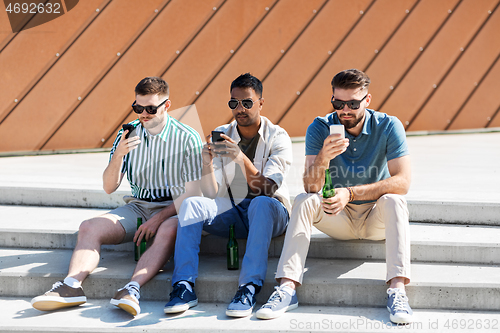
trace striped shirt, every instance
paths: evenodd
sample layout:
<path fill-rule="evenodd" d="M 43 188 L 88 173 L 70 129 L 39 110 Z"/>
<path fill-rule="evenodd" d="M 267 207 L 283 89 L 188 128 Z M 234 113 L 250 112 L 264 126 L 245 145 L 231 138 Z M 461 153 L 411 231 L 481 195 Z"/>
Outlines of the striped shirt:
<path fill-rule="evenodd" d="M 175 199 L 185 192 L 185 183 L 201 179 L 202 165 L 201 153 L 202 149 L 202 143 L 198 132 L 168 115 L 166 124 L 161 133 L 153 136 L 141 125 L 138 119 L 129 123 L 136 126 L 131 136 L 138 135 L 141 141 L 137 148 L 129 152 L 124 158 L 121 172 L 126 174 L 131 187 L 132 195 L 138 199 L 151 200 L 171 196 Z M 120 141 L 123 130 L 122 128 L 118 133 L 110 153 L 110 161 Z"/>

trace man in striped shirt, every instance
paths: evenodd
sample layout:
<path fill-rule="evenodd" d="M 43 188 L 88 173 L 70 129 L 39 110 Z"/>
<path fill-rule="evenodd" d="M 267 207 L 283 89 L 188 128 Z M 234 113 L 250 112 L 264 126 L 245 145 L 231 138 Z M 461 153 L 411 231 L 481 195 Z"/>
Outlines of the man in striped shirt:
<path fill-rule="evenodd" d="M 109 195 L 118 188 L 126 173 L 133 195 L 124 197 L 125 205 L 100 216 L 83 222 L 79 229 L 77 245 L 70 262 L 68 276 L 62 281 L 56 282 L 51 289 L 43 295 L 33 298 L 32 305 L 37 309 L 46 311 L 83 304 L 87 301 L 80 284 L 98 266 L 101 244 L 116 244 L 133 241 L 138 245 L 144 240 L 152 240 L 149 248 L 140 259 L 129 283 L 117 291 L 116 295 L 111 299 L 111 303 L 134 315 L 140 314 L 139 297 L 140 287 L 150 280 L 165 264 L 172 254 L 175 242 L 177 225 L 177 209 L 185 198 L 201 194 L 200 183 L 202 168 L 201 152 L 202 144 L 199 134 L 190 127 L 179 122 L 166 113 L 170 106 L 168 83 L 158 77 L 147 77 L 139 82 L 135 89 L 136 99 L 132 106 L 139 119 L 130 122 L 130 129 L 120 130 L 111 150 L 109 163 L 103 174 L 103 188 Z M 137 222 L 139 217 L 145 222 L 137 229 Z"/>
<path fill-rule="evenodd" d="M 234 225 L 236 238 L 247 238 L 246 251 L 243 260 L 236 294 L 226 310 L 226 315 L 234 317 L 244 317 L 251 314 L 256 301 L 256 295 L 262 287 L 267 272 L 268 251 L 271 239 L 284 233 L 289 219 L 289 196 L 285 178 L 292 164 L 292 147 L 290 138 L 285 130 L 260 114 L 264 101 L 262 97 L 262 84 L 260 80 L 246 72 L 232 82 L 230 89 L 231 98 L 228 103 L 235 120 L 229 124 L 221 126 L 216 129 L 221 132 L 221 141 L 205 145 L 203 152 L 203 176 L 201 184 L 204 197 L 191 197 L 184 201 L 179 212 L 179 224 L 174 258 L 175 266 L 172 279 L 173 290 L 164 310 L 165 314 L 185 311 L 199 303 L 193 288 L 198 274 L 198 254 L 202 231 L 225 237 L 229 235 L 230 224 Z M 219 141 L 214 136 L 211 141 Z"/>

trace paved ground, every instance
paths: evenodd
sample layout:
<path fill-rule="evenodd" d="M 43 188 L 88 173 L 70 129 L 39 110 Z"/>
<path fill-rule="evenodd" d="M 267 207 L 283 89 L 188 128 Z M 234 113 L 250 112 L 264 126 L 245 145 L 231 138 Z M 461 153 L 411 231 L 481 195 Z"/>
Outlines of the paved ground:
<path fill-rule="evenodd" d="M 412 161 L 412 184 L 407 199 L 412 200 L 500 203 L 500 132 L 490 133 L 409 136 L 408 140 Z M 79 189 L 102 189 L 102 173 L 108 162 L 109 153 L 60 154 L 50 155 L 10 157 L 0 158 L 0 186 L 56 188 Z M 304 160 L 304 142 L 293 142 L 294 164 L 287 179 L 292 197 L 302 192 L 302 175 Z M 118 191 L 129 191 L 129 183 L 123 182 Z"/>

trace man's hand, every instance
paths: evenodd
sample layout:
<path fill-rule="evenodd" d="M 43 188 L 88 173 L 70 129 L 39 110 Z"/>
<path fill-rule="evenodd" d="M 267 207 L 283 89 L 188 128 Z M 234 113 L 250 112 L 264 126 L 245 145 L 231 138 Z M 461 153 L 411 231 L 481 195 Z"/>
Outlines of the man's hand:
<path fill-rule="evenodd" d="M 224 157 L 228 157 L 236 162 L 237 162 L 243 159 L 243 153 L 240 149 L 237 143 L 228 136 L 224 134 L 221 134 L 221 137 L 225 139 L 225 141 L 213 143 L 210 145 L 213 152 L 217 155 L 223 155 Z"/>
<path fill-rule="evenodd" d="M 321 163 L 321 164 L 326 165 L 324 164 L 329 164 L 329 161 L 346 151 L 346 150 L 349 145 L 349 139 L 346 138 L 342 139 L 341 134 L 332 134 L 327 137 L 324 141 L 323 146 L 321 150 L 318 154 L 317 157 Z"/>
<path fill-rule="evenodd" d="M 141 141 L 139 137 L 140 136 L 136 136 L 132 137 L 126 139 L 125 136 L 128 132 L 128 130 L 122 132 L 122 134 L 121 139 L 114 153 L 118 157 L 123 157 L 131 151 L 137 148 Z"/>
<path fill-rule="evenodd" d="M 325 213 L 329 214 L 338 215 L 345 207 L 349 201 L 349 191 L 345 188 L 335 188 L 336 193 L 334 197 L 328 198 L 322 198 L 322 206 Z"/>
<path fill-rule="evenodd" d="M 159 227 L 164 221 L 165 220 L 159 216 L 162 214 L 156 214 L 147 221 L 140 226 L 136 232 L 134 236 L 133 241 L 138 247 L 143 239 L 143 238 L 147 241 L 151 239 L 156 233 Z"/>

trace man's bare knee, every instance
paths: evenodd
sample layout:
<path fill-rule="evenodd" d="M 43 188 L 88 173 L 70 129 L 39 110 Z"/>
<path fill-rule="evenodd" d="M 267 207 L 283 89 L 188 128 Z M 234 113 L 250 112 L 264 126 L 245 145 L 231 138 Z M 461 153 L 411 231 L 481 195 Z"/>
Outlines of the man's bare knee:
<path fill-rule="evenodd" d="M 100 244 L 115 244 L 120 242 L 125 236 L 125 231 L 121 225 L 118 221 L 114 221 L 108 218 L 104 217 L 97 217 L 83 221 L 80 225 L 78 235 L 78 241 L 88 241 L 97 242 Z"/>

